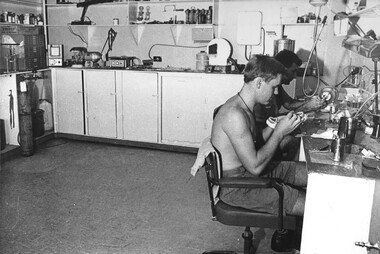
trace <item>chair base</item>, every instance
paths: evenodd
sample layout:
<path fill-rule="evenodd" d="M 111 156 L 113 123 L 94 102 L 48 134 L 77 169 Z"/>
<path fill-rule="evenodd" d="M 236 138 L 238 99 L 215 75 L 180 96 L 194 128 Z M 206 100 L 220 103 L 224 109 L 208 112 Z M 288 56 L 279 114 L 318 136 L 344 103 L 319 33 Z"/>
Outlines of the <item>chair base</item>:
<path fill-rule="evenodd" d="M 250 254 L 254 252 L 253 249 L 253 243 L 252 245 L 253 239 L 253 234 L 249 227 L 246 227 L 244 232 L 242 235 L 242 236 L 244 240 L 244 254 Z M 241 253 L 243 252 L 230 251 L 212 250 L 214 251 L 208 251 L 202 253 L 204 254 L 236 254 Z"/>
<path fill-rule="evenodd" d="M 299 245 L 297 245 L 299 239 L 296 236 L 296 232 L 292 230 L 277 230 L 272 234 L 271 245 L 271 249 L 276 252 L 288 252 L 298 248 L 299 251 Z M 244 233 L 241 235 L 244 239 L 244 251 L 245 252 L 216 250 L 208 251 L 203 252 L 203 254 L 237 254 L 239 253 L 250 254 L 254 253 L 253 238 L 253 234 L 248 226 L 246 227 Z"/>

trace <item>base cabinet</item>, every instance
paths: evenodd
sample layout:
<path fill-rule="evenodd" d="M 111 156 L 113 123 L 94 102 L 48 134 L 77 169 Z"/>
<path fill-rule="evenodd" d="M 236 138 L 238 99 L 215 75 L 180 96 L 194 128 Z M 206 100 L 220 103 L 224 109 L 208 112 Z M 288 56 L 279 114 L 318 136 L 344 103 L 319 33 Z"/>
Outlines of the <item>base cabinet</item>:
<path fill-rule="evenodd" d="M 82 70 L 61 69 L 55 69 L 55 78 L 53 78 L 54 104 L 54 108 L 55 130 L 56 132 L 72 134 L 85 135 L 84 124 L 84 110 L 83 103 L 84 99 L 82 78 L 83 72 Z"/>
<path fill-rule="evenodd" d="M 158 94 L 157 73 L 128 72 L 122 72 L 122 93 L 123 101 L 122 105 L 123 119 L 123 138 L 127 140 L 145 142 L 158 143 Z"/>
<path fill-rule="evenodd" d="M 160 75 L 161 89 L 161 128 L 161 142 L 164 143 L 192 146 L 196 146 L 202 138 L 206 136 L 204 125 L 200 119 L 203 119 L 205 114 L 208 114 L 203 110 L 205 103 L 203 93 L 203 75 L 177 73 L 175 74 L 167 74 L 165 73 Z"/>
<path fill-rule="evenodd" d="M 161 141 L 164 143 L 175 144 L 198 147 L 203 139 L 211 134 L 213 118 L 213 112 L 215 108 L 221 105 L 228 99 L 239 91 L 243 84 L 243 79 L 242 75 L 210 74 L 174 74 L 166 73 L 160 75 L 161 94 L 161 119 L 162 123 L 161 136 Z"/>
<path fill-rule="evenodd" d="M 139 142 L 156 143 L 193 147 L 198 147 L 203 139 L 211 134 L 214 109 L 224 103 L 228 99 L 239 91 L 243 84 L 243 75 L 171 72 L 147 72 L 135 71 L 56 69 L 54 88 L 55 100 L 55 128 L 57 132 L 115 139 L 121 139 Z"/>
<path fill-rule="evenodd" d="M 117 138 L 116 93 L 116 71 L 98 71 L 86 70 L 84 75 L 85 85 L 85 100 L 86 122 L 86 134 L 91 136 L 111 138 Z"/>

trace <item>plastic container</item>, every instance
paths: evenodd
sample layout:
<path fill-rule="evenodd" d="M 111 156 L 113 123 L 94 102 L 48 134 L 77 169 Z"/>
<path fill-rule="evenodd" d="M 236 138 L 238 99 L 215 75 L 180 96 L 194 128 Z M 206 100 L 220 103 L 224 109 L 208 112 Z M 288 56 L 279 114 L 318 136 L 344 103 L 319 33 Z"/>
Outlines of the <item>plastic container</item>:
<path fill-rule="evenodd" d="M 209 59 L 208 54 L 204 51 L 200 51 L 196 56 L 196 70 L 199 71 L 206 71 L 207 67 L 209 64 Z"/>

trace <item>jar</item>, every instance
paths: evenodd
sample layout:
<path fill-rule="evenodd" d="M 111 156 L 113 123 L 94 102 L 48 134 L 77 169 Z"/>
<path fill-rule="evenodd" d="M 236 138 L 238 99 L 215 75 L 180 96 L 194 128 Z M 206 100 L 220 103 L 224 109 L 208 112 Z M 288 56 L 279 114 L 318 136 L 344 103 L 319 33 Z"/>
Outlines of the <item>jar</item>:
<path fill-rule="evenodd" d="M 203 72 L 206 71 L 207 67 L 209 64 L 209 59 L 208 54 L 204 51 L 200 51 L 196 56 L 196 70 L 199 71 Z"/>
<path fill-rule="evenodd" d="M 30 14 L 30 24 L 32 25 L 36 25 L 36 18 L 34 14 Z"/>
<path fill-rule="evenodd" d="M 24 24 L 24 15 L 22 14 L 18 16 L 20 17 L 19 18 L 20 24 Z"/>
<path fill-rule="evenodd" d="M 30 14 L 29 13 L 25 13 L 24 18 L 24 24 L 28 24 L 26 25 L 30 24 Z"/>
<path fill-rule="evenodd" d="M 40 15 L 39 13 L 36 17 L 36 25 L 43 25 L 43 21 L 41 13 Z"/>
<path fill-rule="evenodd" d="M 7 15 L 7 21 L 8 23 L 12 23 L 12 14 L 13 16 L 12 12 L 8 12 Z"/>
<path fill-rule="evenodd" d="M 8 13 L 7 12 L 3 12 L 0 16 L 0 22 L 7 22 L 7 17 Z"/>

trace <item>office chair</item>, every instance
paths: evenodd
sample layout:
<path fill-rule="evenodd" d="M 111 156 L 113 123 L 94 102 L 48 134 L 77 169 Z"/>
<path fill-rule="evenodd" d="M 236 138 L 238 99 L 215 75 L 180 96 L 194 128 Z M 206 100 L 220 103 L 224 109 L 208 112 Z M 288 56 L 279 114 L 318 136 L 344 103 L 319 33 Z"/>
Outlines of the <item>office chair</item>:
<path fill-rule="evenodd" d="M 271 239 L 271 249 L 278 252 L 290 251 L 293 247 L 293 231 L 287 231 L 296 229 L 297 223 L 297 216 L 291 216 L 283 215 L 283 201 L 284 193 L 281 185 L 274 179 L 254 177 L 249 178 L 245 177 L 236 177 L 222 178 L 222 169 L 221 156 L 216 149 L 206 157 L 204 166 L 206 173 L 210 199 L 212 216 L 213 220 L 218 221 L 223 224 L 233 226 L 242 226 L 246 228 L 242 236 L 244 240 L 244 254 L 254 253 L 253 238 L 253 234 L 249 227 L 264 228 L 277 228 Z M 278 215 L 269 214 L 229 205 L 219 199 L 219 191 L 220 187 L 233 188 L 275 188 L 279 194 L 279 208 Z M 238 252 L 230 251 L 214 251 L 205 251 L 203 254 L 232 254 Z"/>

